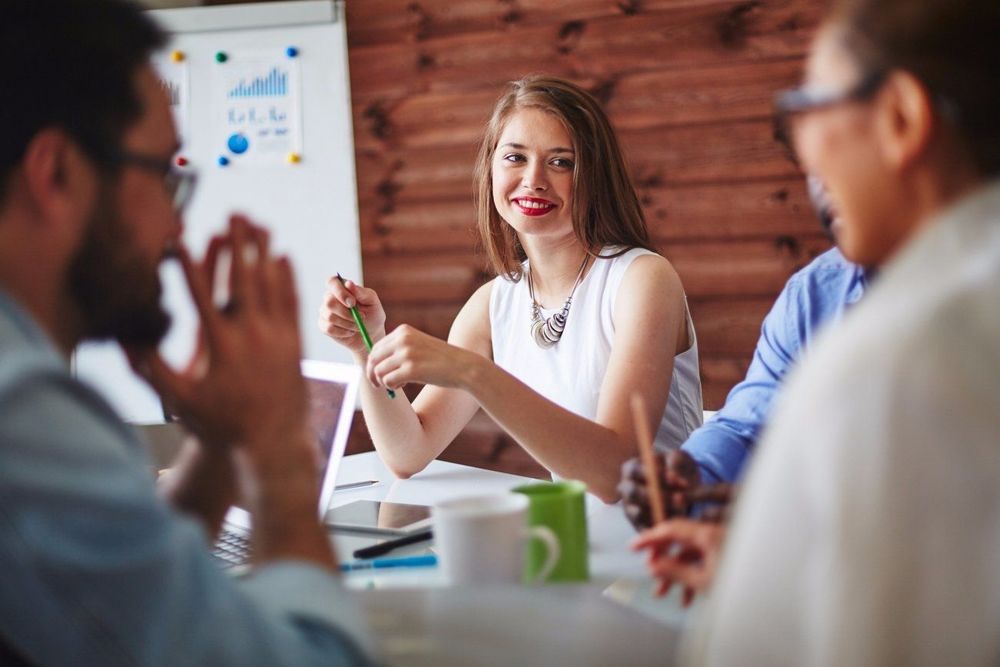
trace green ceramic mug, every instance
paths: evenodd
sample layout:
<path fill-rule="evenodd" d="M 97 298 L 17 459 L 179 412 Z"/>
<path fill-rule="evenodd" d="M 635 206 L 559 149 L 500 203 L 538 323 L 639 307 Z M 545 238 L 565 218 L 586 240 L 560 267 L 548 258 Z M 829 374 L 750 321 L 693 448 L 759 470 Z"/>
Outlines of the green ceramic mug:
<path fill-rule="evenodd" d="M 588 544 L 585 499 L 586 485 L 578 481 L 560 481 L 535 483 L 513 488 L 514 492 L 527 496 L 529 500 L 528 519 L 529 526 L 546 526 L 554 533 L 560 544 L 560 556 L 547 581 L 585 581 L 589 580 Z M 525 576 L 533 580 L 546 562 L 546 550 L 536 540 L 529 545 Z"/>

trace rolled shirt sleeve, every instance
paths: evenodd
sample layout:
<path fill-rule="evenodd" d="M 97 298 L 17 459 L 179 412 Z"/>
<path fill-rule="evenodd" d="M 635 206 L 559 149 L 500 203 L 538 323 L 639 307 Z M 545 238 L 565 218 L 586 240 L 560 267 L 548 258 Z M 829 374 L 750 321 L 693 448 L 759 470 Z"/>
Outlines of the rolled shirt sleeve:
<path fill-rule="evenodd" d="M 800 291 L 799 282 L 794 277 L 786 285 L 763 322 L 760 336 L 746 377 L 731 390 L 724 405 L 708 422 L 691 434 L 682 447 L 698 463 L 703 483 L 735 482 L 769 414 L 771 403 L 782 379 L 799 354 L 800 343 L 796 334 Z"/>
<path fill-rule="evenodd" d="M 298 561 L 283 561 L 265 565 L 257 569 L 240 583 L 246 593 L 278 618 L 290 618 L 305 628 L 315 629 L 318 635 L 328 632 L 337 652 L 342 651 L 345 645 L 350 645 L 351 651 L 345 652 L 345 657 L 361 658 L 356 653 L 369 653 L 372 649 L 372 643 L 363 614 L 351 594 L 328 572 L 310 563 Z"/>
<path fill-rule="evenodd" d="M 867 286 L 866 272 L 848 261 L 834 248 L 822 254 L 790 278 L 762 323 L 761 334 L 745 379 L 731 390 L 723 407 L 703 426 L 691 434 L 682 447 L 696 461 L 704 482 L 734 482 L 742 475 L 747 459 L 771 414 L 772 404 L 784 379 L 825 325 L 841 317 L 846 309 L 861 298 Z"/>

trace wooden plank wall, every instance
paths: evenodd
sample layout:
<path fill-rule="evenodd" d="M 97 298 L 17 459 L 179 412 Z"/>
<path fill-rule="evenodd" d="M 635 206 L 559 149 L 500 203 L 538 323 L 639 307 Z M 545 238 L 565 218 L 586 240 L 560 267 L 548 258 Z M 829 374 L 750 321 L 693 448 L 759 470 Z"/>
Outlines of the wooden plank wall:
<path fill-rule="evenodd" d="M 487 278 L 472 228 L 471 169 L 480 130 L 505 82 L 536 71 L 568 77 L 597 94 L 620 133 L 658 249 L 674 263 L 685 285 L 699 337 L 706 409 L 718 408 L 730 387 L 744 374 L 764 315 L 789 274 L 829 245 L 813 221 L 797 170 L 773 136 L 770 111 L 774 91 L 797 83 L 806 47 L 823 10 L 820 0 L 346 0 L 364 266 L 368 283 L 381 293 L 391 324 L 407 322 L 444 337 L 454 315 L 473 290 Z"/>
<path fill-rule="evenodd" d="M 471 191 L 472 165 L 481 129 L 504 83 L 529 73 L 545 72 L 570 78 L 593 92 L 604 104 L 622 140 L 658 250 L 672 261 L 683 279 L 698 334 L 706 409 L 719 408 L 732 385 L 744 376 L 764 316 L 788 276 L 829 245 L 813 219 L 798 170 L 773 137 L 770 109 L 774 91 L 797 83 L 805 50 L 823 11 L 824 0 L 346 0 L 363 263 L 368 284 L 380 291 L 392 327 L 405 321 L 443 338 L 463 301 L 489 276 L 476 249 Z M 485 420 L 477 420 L 446 454 L 454 460 L 530 474 L 541 472 Z M 363 432 L 352 449 L 365 446 Z"/>
<path fill-rule="evenodd" d="M 788 276 L 829 245 L 812 217 L 799 173 L 773 135 L 771 117 L 773 92 L 797 83 L 805 50 L 824 8 L 818 0 L 347 0 L 347 19 L 363 260 L 367 283 L 381 293 L 391 325 L 407 322 L 443 338 L 463 301 L 489 276 L 476 249 L 471 192 L 472 164 L 481 130 L 504 83 L 529 73 L 545 72 L 567 77 L 589 89 L 602 101 L 621 137 L 658 249 L 673 262 L 683 280 L 698 334 L 706 409 L 720 407 L 730 387 L 744 375 L 764 316 Z M 500 465 L 510 452 L 483 421 L 469 429 L 482 434 L 473 445 L 449 449 L 452 459 L 482 465 Z"/>

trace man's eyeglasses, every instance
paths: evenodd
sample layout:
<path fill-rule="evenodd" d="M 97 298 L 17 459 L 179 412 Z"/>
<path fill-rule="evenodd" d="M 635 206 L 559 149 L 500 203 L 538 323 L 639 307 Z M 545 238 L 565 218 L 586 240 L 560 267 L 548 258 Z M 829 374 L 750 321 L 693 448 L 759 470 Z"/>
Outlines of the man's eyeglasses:
<path fill-rule="evenodd" d="M 796 159 L 790 124 L 792 118 L 802 114 L 832 107 L 842 104 L 870 99 L 881 87 L 885 81 L 887 73 L 883 71 L 874 71 L 865 76 L 854 86 L 843 91 L 820 90 L 813 87 L 805 86 L 780 92 L 776 97 L 774 103 L 774 138 L 787 147 L 791 152 L 793 159 Z"/>
<path fill-rule="evenodd" d="M 119 150 L 108 157 L 108 162 L 115 166 L 132 166 L 159 174 L 163 180 L 164 186 L 172 201 L 173 208 L 176 213 L 181 213 L 191 200 L 197 181 L 197 175 L 191 170 L 182 170 L 178 168 L 169 160 L 150 155 L 123 150 Z"/>

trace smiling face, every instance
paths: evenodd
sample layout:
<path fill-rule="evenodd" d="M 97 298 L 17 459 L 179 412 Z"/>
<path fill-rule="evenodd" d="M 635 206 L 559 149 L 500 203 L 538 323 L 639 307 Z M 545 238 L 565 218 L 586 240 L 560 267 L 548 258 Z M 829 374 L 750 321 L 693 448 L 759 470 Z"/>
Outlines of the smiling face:
<path fill-rule="evenodd" d="M 807 190 L 810 202 L 824 232 L 836 242 L 843 224 L 832 204 L 825 184 L 816 176 L 809 174 L 807 178 Z"/>
<path fill-rule="evenodd" d="M 536 108 L 522 108 L 512 113 L 501 132 L 492 161 L 492 187 L 493 203 L 501 217 L 515 230 L 523 244 L 529 237 L 564 238 L 574 236 L 572 219 L 574 170 L 576 158 L 572 138 L 564 126 L 554 115 Z"/>
<path fill-rule="evenodd" d="M 886 159 L 886 148 L 877 130 L 883 105 L 877 92 L 872 99 L 839 104 L 806 113 L 795 121 L 795 142 L 797 151 L 806 170 L 825 184 L 828 194 L 825 203 L 838 213 L 832 229 L 842 253 L 850 260 L 867 267 L 876 267 L 884 263 L 900 245 L 906 233 L 904 216 L 899 215 L 906 205 L 898 185 L 898 177 Z M 850 90 L 866 75 L 844 45 L 843 32 L 838 26 L 828 26 L 819 33 L 813 46 L 806 70 L 806 83 L 811 88 L 834 91 Z"/>

